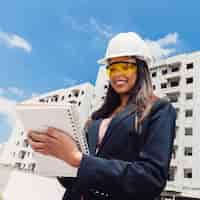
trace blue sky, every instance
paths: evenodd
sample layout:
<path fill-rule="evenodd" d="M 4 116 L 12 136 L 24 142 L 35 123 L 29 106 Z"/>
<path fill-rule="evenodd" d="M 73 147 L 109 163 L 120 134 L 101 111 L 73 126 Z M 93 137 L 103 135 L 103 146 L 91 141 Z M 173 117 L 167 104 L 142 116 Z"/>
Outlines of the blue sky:
<path fill-rule="evenodd" d="M 39 0 L 30 1 L 24 0 L 9 0 L 1 2 L 0 11 L 0 114 L 0 143 L 8 139 L 12 126 L 12 109 L 15 102 L 29 98 L 33 95 L 47 92 L 53 90 L 62 88 L 88 81 L 95 83 L 98 67 L 96 60 L 103 56 L 106 48 L 106 45 L 110 37 L 117 33 L 130 31 L 137 32 L 151 47 L 157 57 L 167 56 L 200 50 L 200 42 L 198 42 L 200 33 L 198 22 L 200 18 L 200 2 L 196 0 L 186 1 L 176 0 L 160 1 L 156 0 L 152 1 L 142 0 L 138 1 L 128 0 L 119 1 L 109 0 L 94 1 L 90 0 L 64 0 L 55 1 Z"/>

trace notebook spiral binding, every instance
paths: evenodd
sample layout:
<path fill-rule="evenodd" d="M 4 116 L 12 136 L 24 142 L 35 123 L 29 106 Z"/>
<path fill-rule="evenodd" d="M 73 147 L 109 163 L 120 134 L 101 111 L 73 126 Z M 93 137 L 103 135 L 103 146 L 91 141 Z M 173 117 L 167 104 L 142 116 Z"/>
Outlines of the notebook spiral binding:
<path fill-rule="evenodd" d="M 78 114 L 75 110 L 74 105 L 72 106 L 71 104 L 71 109 L 67 109 L 67 114 L 70 120 L 72 125 L 73 137 L 73 138 L 76 142 L 80 151 L 88 155 L 89 155 L 89 149 L 88 144 L 86 138 L 85 132 L 84 131 L 81 127 L 80 122 L 78 115 Z"/>

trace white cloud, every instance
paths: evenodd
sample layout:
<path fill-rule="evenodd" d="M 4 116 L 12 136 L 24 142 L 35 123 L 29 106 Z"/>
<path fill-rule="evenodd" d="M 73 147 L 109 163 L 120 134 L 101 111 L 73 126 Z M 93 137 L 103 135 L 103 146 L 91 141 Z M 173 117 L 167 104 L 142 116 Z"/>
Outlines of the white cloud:
<path fill-rule="evenodd" d="M 0 88 L 0 95 L 3 95 L 5 92 L 6 91 L 2 88 Z"/>
<path fill-rule="evenodd" d="M 32 51 L 32 47 L 30 43 L 21 37 L 15 34 L 8 33 L 4 32 L 0 32 L 0 42 L 1 42 L 5 43 L 8 47 L 13 48 L 20 48 L 29 53 Z"/>
<path fill-rule="evenodd" d="M 88 24 L 82 24 L 80 23 L 71 16 L 66 16 L 65 19 L 67 23 L 70 23 L 72 29 L 76 31 L 87 33 L 89 32 L 89 29 Z"/>
<path fill-rule="evenodd" d="M 94 17 L 90 17 L 87 23 L 81 23 L 76 20 L 71 16 L 66 16 L 65 19 L 71 26 L 73 30 L 85 33 L 97 33 L 98 35 L 99 36 L 105 39 L 106 39 L 110 38 L 113 34 L 112 27 L 110 25 L 102 24 L 104 23 L 99 23 Z"/>
<path fill-rule="evenodd" d="M 97 33 L 105 38 L 109 38 L 112 37 L 113 33 L 112 31 L 112 27 L 108 25 L 104 24 L 102 24 L 98 23 L 96 19 L 93 17 L 91 17 L 89 21 L 90 24 L 94 29 Z"/>
<path fill-rule="evenodd" d="M 10 93 L 18 96 L 23 96 L 24 95 L 24 91 L 21 89 L 14 87 L 10 87 L 6 90 Z"/>
<path fill-rule="evenodd" d="M 179 35 L 177 34 L 179 33 L 174 32 L 176 33 L 171 33 L 167 34 L 164 38 L 162 38 L 157 41 L 161 46 L 167 46 L 172 44 L 176 44 L 178 40 Z"/>
<path fill-rule="evenodd" d="M 4 95 L 2 96 L 9 95 L 13 95 L 21 97 L 23 97 L 25 93 L 24 90 L 20 89 L 16 87 L 9 87 L 7 88 L 0 88 L 0 95 Z"/>
<path fill-rule="evenodd" d="M 76 20 L 71 16 L 67 16 L 65 19 L 70 23 L 73 30 L 85 33 L 91 33 L 95 35 L 98 35 L 93 38 L 95 42 L 109 39 L 110 38 L 114 35 L 113 27 L 112 26 L 101 23 L 98 22 L 96 18 L 92 17 L 90 17 L 87 23 L 82 24 Z M 177 48 L 179 41 L 179 34 L 175 32 L 176 33 L 169 33 L 163 37 L 157 40 L 143 39 L 146 43 L 154 59 L 159 59 L 167 57 L 176 52 L 177 52 Z"/>
<path fill-rule="evenodd" d="M 40 93 L 33 93 L 32 92 L 31 97 L 35 97 L 40 96 Z"/>
<path fill-rule="evenodd" d="M 10 100 L 4 97 L 0 97 L 0 114 L 4 115 L 6 118 L 9 124 L 12 128 L 15 126 L 16 120 L 17 119 L 16 110 L 15 108 L 16 102 L 12 100 Z"/>
<path fill-rule="evenodd" d="M 78 83 L 78 81 L 69 77 L 68 77 L 64 79 L 64 84 L 67 86 L 72 86 Z"/>
<path fill-rule="evenodd" d="M 149 39 L 145 40 L 145 41 L 149 48 L 151 53 L 154 58 L 155 59 L 159 59 L 164 58 L 169 56 L 177 51 L 177 46 L 179 41 L 179 37 L 178 33 L 174 32 L 176 33 L 170 33 L 163 37 L 159 39 L 154 41 Z"/>

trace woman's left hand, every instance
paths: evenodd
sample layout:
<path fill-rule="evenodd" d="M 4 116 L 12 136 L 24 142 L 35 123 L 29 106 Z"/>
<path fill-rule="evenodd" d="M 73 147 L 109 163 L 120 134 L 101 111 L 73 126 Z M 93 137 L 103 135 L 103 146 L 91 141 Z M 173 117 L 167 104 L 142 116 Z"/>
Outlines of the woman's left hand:
<path fill-rule="evenodd" d="M 28 141 L 34 151 L 42 154 L 47 155 L 53 156 L 59 159 L 66 161 L 66 162 L 74 167 L 79 167 L 82 158 L 82 154 L 79 150 L 75 142 L 68 133 L 66 133 L 60 130 L 55 128 L 49 127 L 46 133 L 37 132 L 32 130 L 28 131 Z"/>

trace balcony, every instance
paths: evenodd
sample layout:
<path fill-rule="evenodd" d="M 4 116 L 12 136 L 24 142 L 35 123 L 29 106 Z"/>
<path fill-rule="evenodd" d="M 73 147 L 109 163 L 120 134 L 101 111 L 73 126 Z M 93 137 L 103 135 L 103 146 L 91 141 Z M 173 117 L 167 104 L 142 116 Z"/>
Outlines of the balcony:
<path fill-rule="evenodd" d="M 168 181 L 166 186 L 164 194 L 166 192 L 167 194 L 167 191 L 174 192 L 178 194 L 182 192 L 182 188 L 179 186 L 178 185 L 176 181 L 177 180 L 172 181 Z"/>
<path fill-rule="evenodd" d="M 164 94 L 178 93 L 177 95 L 179 95 L 181 89 L 180 85 L 180 81 L 179 80 L 181 79 L 172 79 L 166 83 L 165 84 L 166 88 L 161 88 L 162 92 L 166 93 Z"/>
<path fill-rule="evenodd" d="M 172 63 L 165 66 L 165 69 L 161 72 L 163 72 L 162 75 L 167 79 L 169 79 L 178 78 L 176 77 L 180 78 L 180 71 L 181 63 L 179 62 L 175 62 L 177 63 Z"/>
<path fill-rule="evenodd" d="M 177 87 L 170 87 L 164 88 L 163 87 L 162 92 L 166 94 L 166 93 L 173 92 L 179 92 L 181 90 L 180 86 L 175 86 Z"/>
<path fill-rule="evenodd" d="M 174 79 L 180 79 L 181 77 L 180 72 L 178 71 L 176 72 L 171 72 L 164 75 L 163 75 L 165 79 L 169 81 L 169 80 Z"/>

